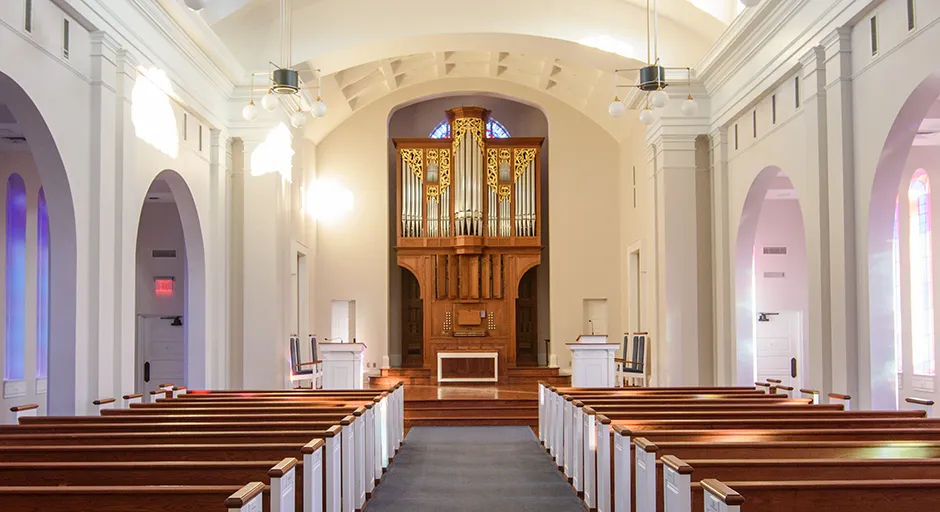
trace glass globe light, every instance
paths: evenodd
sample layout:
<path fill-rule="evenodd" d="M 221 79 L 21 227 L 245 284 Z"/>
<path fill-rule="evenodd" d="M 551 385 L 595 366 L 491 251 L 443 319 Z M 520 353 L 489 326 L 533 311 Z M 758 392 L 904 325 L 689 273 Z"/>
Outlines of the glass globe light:
<path fill-rule="evenodd" d="M 301 110 L 299 109 L 291 115 L 290 120 L 292 126 L 299 129 L 304 127 L 306 120 L 306 114 Z"/>
<path fill-rule="evenodd" d="M 209 0 L 184 0 L 184 4 L 189 8 L 194 11 L 198 12 L 205 8 Z"/>
<path fill-rule="evenodd" d="M 248 121 L 255 121 L 259 116 L 259 110 L 256 104 L 252 101 L 248 102 L 250 103 L 243 107 L 242 114 L 243 118 Z"/>
<path fill-rule="evenodd" d="M 327 112 L 327 106 L 323 100 L 319 97 L 318 97 L 312 108 L 312 115 L 317 118 L 321 118 L 325 116 Z"/>
<path fill-rule="evenodd" d="M 663 108 L 668 104 L 669 100 L 669 96 L 667 92 L 660 88 L 655 91 L 651 93 L 651 101 L 654 107 L 659 108 Z"/>
<path fill-rule="evenodd" d="M 268 111 L 274 111 L 277 107 L 279 102 L 276 96 L 270 91 L 262 97 L 261 103 L 263 108 Z"/>
<path fill-rule="evenodd" d="M 625 112 L 626 108 L 623 102 L 616 96 L 613 101 L 609 104 L 608 111 L 609 115 L 613 118 L 620 118 Z"/>
<path fill-rule="evenodd" d="M 741 0 L 741 3 L 746 7 L 753 7 L 757 6 L 760 2 L 762 0 Z"/>
<path fill-rule="evenodd" d="M 652 110 L 648 106 L 641 111 L 639 118 L 641 123 L 648 126 L 652 124 L 655 120 L 655 115 Z"/>
<path fill-rule="evenodd" d="M 686 100 L 684 100 L 681 106 L 681 110 L 684 115 L 689 116 L 695 116 L 698 112 L 698 105 L 691 95 L 689 95 Z"/>

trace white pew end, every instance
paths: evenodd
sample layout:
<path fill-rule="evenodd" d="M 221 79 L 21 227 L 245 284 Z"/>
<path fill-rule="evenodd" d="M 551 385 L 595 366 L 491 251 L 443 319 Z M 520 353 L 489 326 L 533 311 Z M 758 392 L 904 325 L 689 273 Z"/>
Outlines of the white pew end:
<path fill-rule="evenodd" d="M 636 495 L 635 500 L 637 512 L 648 512 L 656 510 L 656 497 L 657 493 L 656 476 L 656 454 L 658 447 L 647 439 L 640 437 L 633 440 L 635 448 L 635 489 Z"/>
<path fill-rule="evenodd" d="M 98 399 L 93 401 L 93 405 L 95 406 L 98 413 L 100 414 L 101 410 L 106 409 L 112 409 L 116 408 L 116 400 L 113 398 L 104 398 L 102 399 Z"/>
<path fill-rule="evenodd" d="M 322 508 L 324 492 L 324 460 L 326 441 L 322 439 L 314 439 L 301 448 L 304 463 L 303 482 L 303 512 L 321 512 Z"/>
<path fill-rule="evenodd" d="M 134 393 L 136 394 L 131 394 L 123 395 L 123 407 L 126 409 L 130 408 L 130 404 L 137 404 L 142 403 L 143 395 L 139 393 Z"/>
<path fill-rule="evenodd" d="M 295 468 L 298 459 L 288 456 L 268 471 L 268 475 L 271 483 L 270 502 L 270 508 L 271 512 L 295 512 L 295 498 L 296 494 L 295 485 Z"/>
<path fill-rule="evenodd" d="M 740 512 L 741 506 L 745 501 L 743 497 L 731 488 L 714 479 L 705 479 L 700 482 L 704 491 L 705 501 L 705 510 L 719 512 Z"/>
<path fill-rule="evenodd" d="M 263 508 L 263 492 L 265 485 L 261 482 L 252 482 L 242 487 L 241 489 L 227 498 L 224 503 L 229 512 L 261 512 Z"/>
<path fill-rule="evenodd" d="M 834 393 L 829 393 L 828 395 L 830 404 L 843 404 L 846 411 L 851 410 L 850 406 L 851 400 L 851 396 L 842 394 Z"/>
<path fill-rule="evenodd" d="M 800 389 L 801 397 L 804 398 L 812 398 L 812 404 L 820 404 L 820 392 L 816 390 L 808 389 Z"/>
<path fill-rule="evenodd" d="M 664 512 L 691 512 L 691 476 L 693 468 L 673 455 L 664 455 L 661 459 L 663 466 L 663 474 Z"/>
<path fill-rule="evenodd" d="M 905 399 L 905 403 L 911 404 L 913 409 L 917 409 L 924 410 L 928 418 L 932 417 L 932 408 L 935 402 L 932 400 L 913 397 L 909 397 Z"/>
<path fill-rule="evenodd" d="M 33 416 L 37 416 L 39 405 L 37 404 L 23 404 L 25 405 L 15 406 L 10 408 L 10 413 L 8 421 L 9 424 L 19 424 L 19 419 L 23 417 Z"/>

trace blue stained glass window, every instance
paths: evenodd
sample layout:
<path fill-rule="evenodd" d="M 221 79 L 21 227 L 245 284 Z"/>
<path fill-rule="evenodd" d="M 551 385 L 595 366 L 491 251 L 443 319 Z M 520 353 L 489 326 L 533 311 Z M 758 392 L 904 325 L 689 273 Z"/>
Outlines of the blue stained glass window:
<path fill-rule="evenodd" d="M 25 183 L 18 174 L 12 174 L 8 180 L 6 201 L 6 296 L 5 365 L 4 380 L 21 380 L 25 378 L 25 324 L 26 226 L 27 204 Z"/>
<path fill-rule="evenodd" d="M 492 118 L 487 122 L 486 129 L 486 138 L 509 138 L 510 135 L 507 129 L 499 122 Z M 451 127 L 449 122 L 446 119 L 436 126 L 431 132 L 428 137 L 434 139 L 442 139 L 451 137 Z"/>
<path fill-rule="evenodd" d="M 49 251 L 49 219 L 44 190 L 40 188 L 38 200 L 37 217 L 37 324 L 36 378 L 47 378 L 49 335 L 49 309 L 50 295 L 49 276 L 50 272 Z"/>

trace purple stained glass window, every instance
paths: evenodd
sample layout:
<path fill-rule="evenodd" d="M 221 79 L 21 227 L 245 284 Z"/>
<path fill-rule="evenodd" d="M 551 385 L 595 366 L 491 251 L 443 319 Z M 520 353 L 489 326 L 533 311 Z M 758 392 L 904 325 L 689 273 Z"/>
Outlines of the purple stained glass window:
<path fill-rule="evenodd" d="M 47 378 L 50 317 L 49 318 L 50 286 L 49 278 L 50 272 L 49 249 L 49 218 L 44 191 L 41 187 L 39 192 L 37 214 L 37 325 L 36 378 Z"/>
<path fill-rule="evenodd" d="M 26 229 L 27 201 L 25 183 L 18 174 L 14 174 L 8 179 L 6 201 L 6 315 L 4 380 L 21 380 L 25 378 L 25 339 Z"/>

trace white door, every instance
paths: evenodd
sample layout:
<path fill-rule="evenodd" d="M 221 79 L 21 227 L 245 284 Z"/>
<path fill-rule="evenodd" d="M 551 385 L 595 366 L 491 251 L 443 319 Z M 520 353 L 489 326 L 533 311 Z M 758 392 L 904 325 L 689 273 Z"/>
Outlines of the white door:
<path fill-rule="evenodd" d="M 138 369 L 137 374 L 138 392 L 146 394 L 155 389 L 162 383 L 172 383 L 178 386 L 185 386 L 185 348 L 184 337 L 185 329 L 183 325 L 173 326 L 173 320 L 154 316 L 139 315 L 137 328 L 138 348 Z"/>
<path fill-rule="evenodd" d="M 794 395 L 799 397 L 802 367 L 800 354 L 802 342 L 801 314 L 797 311 L 785 311 L 774 314 L 759 314 L 756 323 L 755 341 L 756 351 L 755 358 L 756 380 L 762 382 L 769 378 L 781 380 L 783 385 L 795 387 Z"/>

